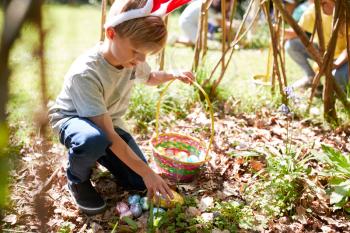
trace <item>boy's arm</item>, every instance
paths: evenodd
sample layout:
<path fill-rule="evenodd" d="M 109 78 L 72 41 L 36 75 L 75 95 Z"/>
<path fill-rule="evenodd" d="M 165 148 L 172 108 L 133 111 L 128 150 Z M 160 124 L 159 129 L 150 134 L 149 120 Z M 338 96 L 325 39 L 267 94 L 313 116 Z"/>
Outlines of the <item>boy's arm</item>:
<path fill-rule="evenodd" d="M 287 28 L 289 29 L 285 29 L 284 32 L 284 39 L 287 40 L 293 39 L 297 37 L 297 35 L 293 29 L 291 28 Z"/>
<path fill-rule="evenodd" d="M 344 64 L 348 61 L 348 58 L 347 49 L 344 49 L 337 58 L 334 62 L 334 64 L 333 68 L 338 68 Z"/>
<path fill-rule="evenodd" d="M 89 117 L 89 119 L 105 132 L 108 138 L 112 143 L 110 147 L 111 151 L 123 162 L 129 167 L 143 178 L 145 185 L 149 191 L 149 195 L 152 196 L 157 192 L 158 192 L 167 198 L 168 196 L 173 198 L 172 192 L 168 186 L 162 178 L 158 174 L 154 173 L 152 169 L 133 152 L 133 151 L 121 137 L 115 132 L 111 117 L 107 113 L 102 115 L 93 117 Z"/>
<path fill-rule="evenodd" d="M 193 76 L 192 72 L 179 72 L 177 75 L 163 71 L 153 71 L 155 72 L 151 72 L 148 80 L 145 84 L 155 86 L 171 80 L 177 79 L 185 83 L 192 83 L 195 79 L 194 74 Z"/>

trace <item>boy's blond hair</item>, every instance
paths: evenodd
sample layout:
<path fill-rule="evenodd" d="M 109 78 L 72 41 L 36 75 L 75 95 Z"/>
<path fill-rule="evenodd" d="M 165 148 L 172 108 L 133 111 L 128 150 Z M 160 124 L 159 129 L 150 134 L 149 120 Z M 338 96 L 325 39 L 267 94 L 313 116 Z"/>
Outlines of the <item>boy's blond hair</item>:
<path fill-rule="evenodd" d="M 166 26 L 164 22 L 160 17 L 154 16 L 145 16 L 147 17 L 138 18 L 126 21 L 114 27 L 115 31 L 123 38 L 129 38 L 131 43 L 135 46 L 139 47 L 145 47 L 149 48 L 154 54 L 160 50 L 165 46 L 167 37 L 167 31 Z M 147 0 L 116 0 L 112 7 L 110 11 L 109 16 L 110 17 L 114 15 L 134 9 L 142 8 L 146 3 Z"/>

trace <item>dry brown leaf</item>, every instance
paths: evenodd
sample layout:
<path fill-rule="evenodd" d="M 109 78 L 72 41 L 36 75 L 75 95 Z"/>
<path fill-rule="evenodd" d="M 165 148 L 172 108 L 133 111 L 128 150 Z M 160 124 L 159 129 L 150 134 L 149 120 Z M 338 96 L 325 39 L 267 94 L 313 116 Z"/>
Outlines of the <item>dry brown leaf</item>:
<path fill-rule="evenodd" d="M 258 171 L 260 171 L 264 166 L 265 165 L 261 162 L 257 160 L 250 160 L 250 166 L 251 166 L 253 170 Z"/>

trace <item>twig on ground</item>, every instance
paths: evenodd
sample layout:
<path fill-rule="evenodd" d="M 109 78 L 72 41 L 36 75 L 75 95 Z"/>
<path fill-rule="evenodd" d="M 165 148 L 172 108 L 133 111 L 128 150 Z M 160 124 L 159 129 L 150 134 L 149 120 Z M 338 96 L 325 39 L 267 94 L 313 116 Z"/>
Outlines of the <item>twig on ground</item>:
<path fill-rule="evenodd" d="M 51 186 L 54 180 L 54 178 L 56 178 L 59 171 L 62 167 L 61 165 L 60 167 L 58 167 L 50 177 L 41 187 L 37 192 L 35 195 L 41 194 L 42 193 L 48 190 Z"/>

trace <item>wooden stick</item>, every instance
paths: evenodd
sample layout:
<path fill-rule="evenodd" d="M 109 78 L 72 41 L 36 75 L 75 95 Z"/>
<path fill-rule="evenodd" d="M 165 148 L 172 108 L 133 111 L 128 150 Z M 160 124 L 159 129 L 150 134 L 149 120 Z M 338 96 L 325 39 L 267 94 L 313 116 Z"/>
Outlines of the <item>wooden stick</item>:
<path fill-rule="evenodd" d="M 345 25 L 346 35 L 347 41 L 346 39 L 347 45 L 347 50 L 348 60 L 347 58 L 348 66 L 348 84 L 350 84 L 350 67 L 349 63 L 350 51 L 350 37 L 349 30 L 350 22 L 349 24 L 350 18 L 350 2 L 347 6 L 347 3 L 345 3 L 345 15 L 346 21 Z"/>
<path fill-rule="evenodd" d="M 326 76 L 325 80 L 325 84 L 323 93 L 324 105 L 324 116 L 327 122 L 337 123 L 337 116 L 335 107 L 334 84 L 334 79 L 332 75 L 334 55 L 335 50 L 338 36 L 338 34 L 341 23 L 339 16 L 341 13 L 340 5 L 338 0 L 335 7 L 335 11 L 333 21 L 333 27 L 331 39 L 328 44 L 327 49 L 328 55 L 326 59 L 324 59 L 325 75 Z"/>
<path fill-rule="evenodd" d="M 160 71 L 164 70 L 165 62 L 165 49 L 166 51 L 165 46 L 162 50 L 162 51 L 160 55 L 160 57 L 159 70 L 162 70 Z M 164 20 L 166 27 L 168 26 L 168 16 L 166 16 Z"/>
<path fill-rule="evenodd" d="M 222 30 L 222 45 L 221 50 L 223 59 L 221 61 L 221 67 L 222 71 L 220 72 L 223 72 L 225 68 L 225 56 L 226 38 L 226 0 L 221 0 L 221 6 L 222 20 L 221 24 Z"/>
<path fill-rule="evenodd" d="M 283 17 L 296 33 L 299 38 L 306 48 L 307 50 L 315 61 L 316 61 L 320 68 L 320 73 L 324 72 L 323 71 L 321 67 L 324 62 L 319 51 L 315 48 L 309 42 L 305 33 L 295 21 L 284 9 L 280 1 L 278 0 L 272 0 L 275 5 L 279 10 L 281 13 Z M 346 96 L 344 92 L 336 82 L 333 83 L 334 89 L 338 97 L 346 108 L 349 109 L 350 104 L 349 103 L 346 98 Z M 317 86 L 319 82 L 319 79 L 315 78 L 318 76 L 322 76 L 316 74 L 316 76 L 313 81 L 313 86 Z M 312 98 L 314 94 L 310 98 L 309 104 L 311 104 Z M 338 1 L 335 2 L 338 3 Z M 331 35 L 334 36 L 334 34 Z M 314 83 L 316 82 L 317 84 Z"/>
<path fill-rule="evenodd" d="M 282 5 L 280 0 L 272 0 L 274 4 L 275 7 L 279 10 L 283 17 L 286 21 L 293 29 L 297 35 L 305 46 L 307 50 L 310 54 L 313 59 L 314 59 L 320 66 L 322 62 L 322 58 L 320 54 L 317 50 L 318 49 L 314 48 L 312 44 L 310 43 L 308 38 L 305 33 L 297 23 L 292 17 L 291 15 L 287 13 L 287 12 Z"/>
<path fill-rule="evenodd" d="M 204 15 L 203 14 L 205 8 L 205 4 L 206 3 L 202 2 L 201 9 L 201 11 L 198 30 L 197 33 L 197 37 L 195 47 L 194 57 L 193 61 L 192 68 L 193 71 L 197 71 L 199 62 L 200 54 L 202 47 L 202 38 L 203 22 Z"/>
<path fill-rule="evenodd" d="M 59 171 L 59 170 L 63 167 L 61 166 L 57 168 L 52 174 L 48 180 L 46 180 L 46 181 L 34 195 L 34 196 L 39 195 L 45 192 L 50 189 L 51 186 Z"/>
<path fill-rule="evenodd" d="M 208 9 L 205 9 L 203 17 L 204 17 L 203 25 L 204 29 L 203 36 L 203 43 L 202 41 L 203 46 L 202 59 L 203 61 L 206 57 L 206 56 L 208 49 L 207 45 L 208 39 Z"/>
<path fill-rule="evenodd" d="M 100 37 L 100 41 L 103 41 L 105 36 L 105 31 L 104 26 L 106 19 L 106 12 L 107 4 L 107 0 L 102 0 L 101 5 L 101 26 Z"/>
<path fill-rule="evenodd" d="M 314 0 L 315 8 L 315 13 L 316 23 L 315 23 L 317 30 L 318 40 L 320 53 L 323 55 L 325 50 L 325 42 L 323 30 L 323 26 L 322 22 L 321 11 L 320 0 Z"/>
<path fill-rule="evenodd" d="M 211 93 L 215 93 L 215 91 L 220 82 L 221 82 L 228 67 L 232 58 L 233 54 L 235 50 L 234 51 L 235 44 L 236 46 L 247 33 L 254 24 L 260 11 L 261 10 L 257 11 L 252 21 L 247 28 L 231 45 L 225 52 L 225 54 L 229 51 L 231 51 L 228 59 L 225 66 L 224 72 L 221 72 L 220 76 L 214 83 L 211 90 Z M 210 77 L 205 81 L 208 82 L 212 78 L 215 71 L 219 66 L 221 62 L 219 60 L 212 72 Z M 243 24 L 245 20 L 243 20 L 242 24 Z"/>
<path fill-rule="evenodd" d="M 283 87 L 282 91 L 285 95 L 284 88 L 285 87 L 287 87 L 287 80 L 285 68 L 285 62 L 283 58 L 282 51 L 284 51 L 283 43 L 284 37 L 281 36 L 281 28 L 283 21 L 278 11 L 276 14 L 278 13 L 278 24 L 277 22 L 278 27 L 276 33 L 277 34 L 276 37 L 278 43 L 277 44 L 277 54 L 279 59 L 279 63 L 281 71 L 281 74 L 283 79 L 283 83 L 284 87 Z"/>
<path fill-rule="evenodd" d="M 236 11 L 237 7 L 237 2 L 239 1 L 235 0 L 231 0 L 233 1 L 230 1 L 230 16 L 229 20 L 230 24 L 228 34 L 228 42 L 231 43 L 233 30 L 233 23 L 234 15 Z"/>
<path fill-rule="evenodd" d="M 243 37 L 247 32 L 249 29 L 253 24 L 256 19 L 258 14 L 261 11 L 257 11 L 257 13 L 254 18 L 252 22 L 248 27 L 248 29 L 241 34 L 244 25 L 250 10 L 251 10 L 251 7 L 254 0 L 251 0 L 249 4 L 246 12 L 241 23 L 237 32 L 235 36 L 234 40 L 226 50 L 224 54 L 223 53 L 221 57 L 219 60 L 212 71 L 211 70 L 211 74 L 209 77 L 206 81 L 206 83 L 210 81 L 213 77 L 218 67 L 221 63 L 221 61 L 223 58 L 230 50 L 233 51 L 233 49 Z M 232 56 L 232 52 L 230 56 L 231 58 Z M 230 57 L 229 60 L 227 61 L 230 61 Z"/>
<path fill-rule="evenodd" d="M 267 13 L 266 16 L 270 32 L 272 45 L 272 49 L 274 61 L 274 66 L 275 72 L 277 76 L 277 81 L 278 79 L 280 93 L 282 97 L 282 102 L 286 104 L 287 103 L 287 99 L 285 94 L 283 90 L 284 90 L 283 83 L 282 84 L 281 74 L 279 69 L 278 54 L 278 46 L 277 48 L 278 43 L 278 39 L 275 31 L 273 26 L 271 17 L 269 13 Z M 263 6 L 264 8 L 265 6 L 265 12 L 268 12 L 268 4 L 266 1 Z"/>

